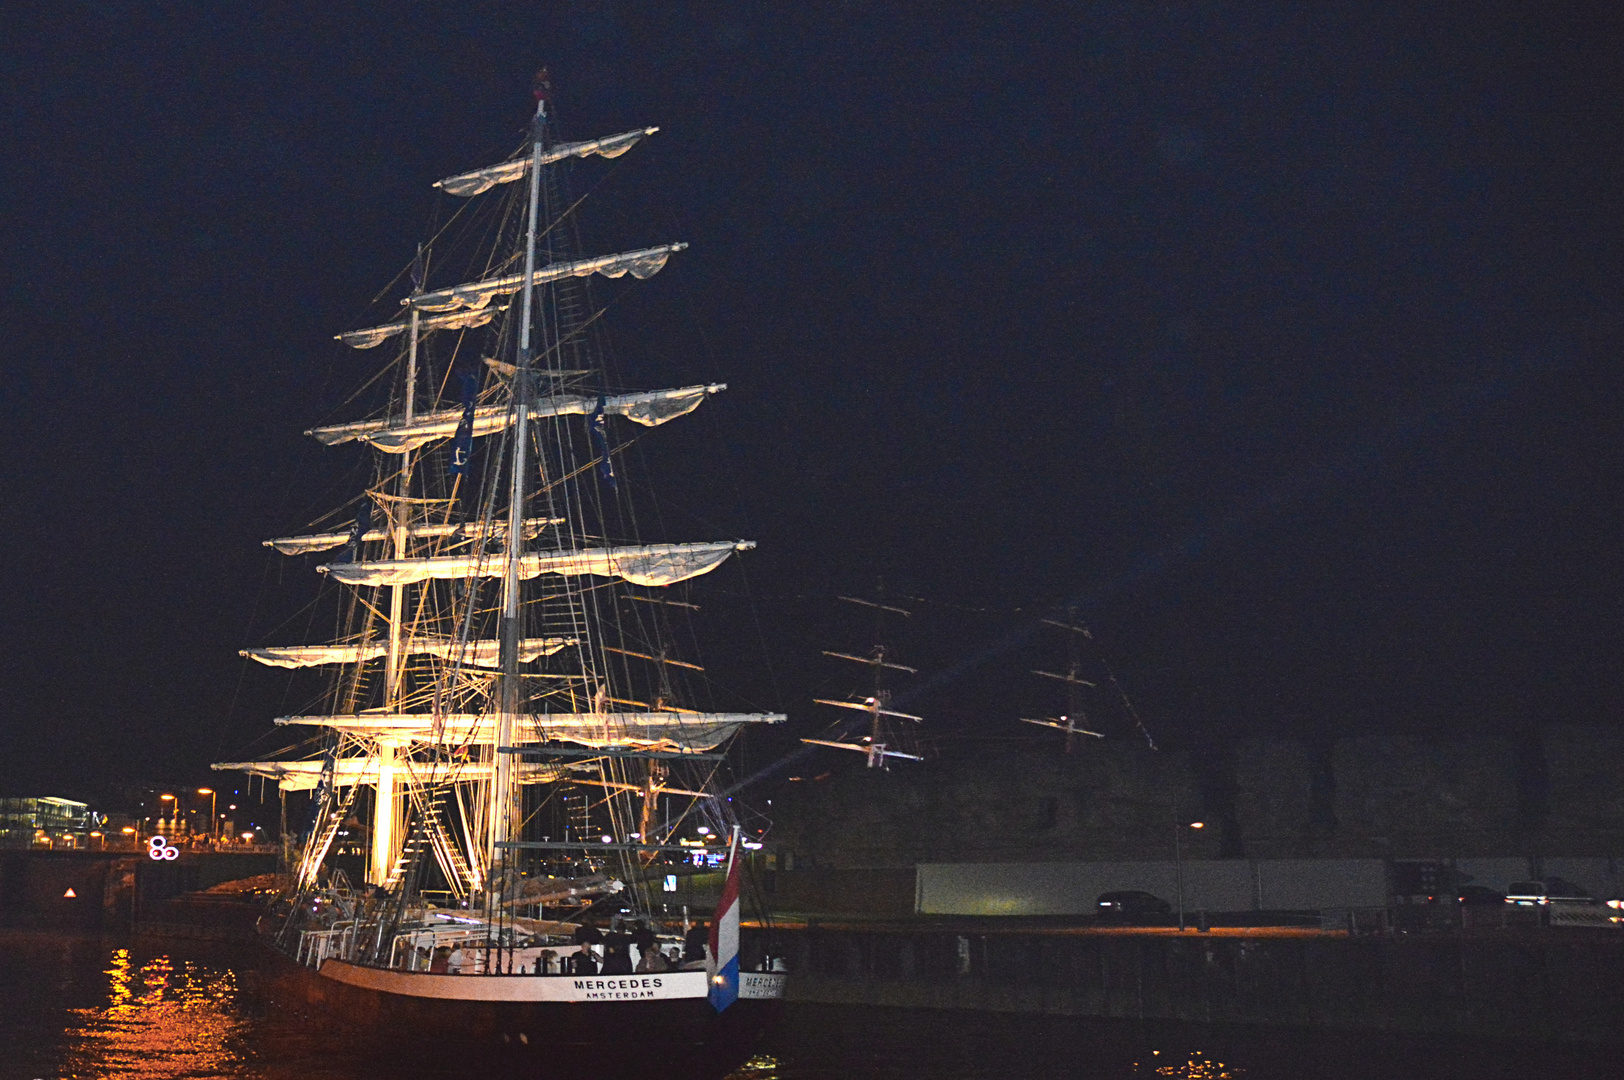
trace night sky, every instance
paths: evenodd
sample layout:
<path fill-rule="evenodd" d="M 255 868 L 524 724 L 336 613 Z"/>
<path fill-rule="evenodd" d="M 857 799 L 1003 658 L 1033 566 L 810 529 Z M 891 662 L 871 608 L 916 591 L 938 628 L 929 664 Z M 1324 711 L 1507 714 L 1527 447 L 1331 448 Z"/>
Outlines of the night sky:
<path fill-rule="evenodd" d="M 1015 717 L 1047 706 L 1026 669 L 1058 663 L 1063 643 L 1034 619 L 1074 605 L 1155 733 L 1176 745 L 1266 733 L 1322 740 L 1362 732 L 1526 734 L 1551 721 L 1619 722 L 1621 629 L 1621 86 L 1621 26 L 1597 5 L 1266 4 L 207 4 L 67 1 L 6 8 L 0 170 L 4 593 L 0 605 L 0 791 L 112 796 L 123 782 L 204 782 L 206 762 L 275 751 L 268 718 L 310 704 L 316 686 L 238 659 L 239 647 L 303 641 L 314 573 L 259 546 L 355 495 L 359 451 L 306 440 L 386 358 L 335 344 L 408 260 L 435 214 L 434 178 L 503 159 L 520 142 L 533 70 L 550 66 L 564 136 L 582 139 L 652 124 L 663 130 L 621 160 L 578 167 L 589 239 L 603 252 L 685 239 L 693 247 L 615 304 L 615 345 L 626 378 L 650 387 L 726 380 L 728 393 L 643 442 L 670 540 L 752 536 L 761 547 L 695 587 L 720 701 L 789 709 L 798 736 L 828 723 L 807 701 L 856 682 L 817 651 L 871 645 L 867 615 L 831 598 L 886 589 L 916 612 L 888 636 L 923 673 L 909 703 L 942 749 L 1028 740 Z"/>

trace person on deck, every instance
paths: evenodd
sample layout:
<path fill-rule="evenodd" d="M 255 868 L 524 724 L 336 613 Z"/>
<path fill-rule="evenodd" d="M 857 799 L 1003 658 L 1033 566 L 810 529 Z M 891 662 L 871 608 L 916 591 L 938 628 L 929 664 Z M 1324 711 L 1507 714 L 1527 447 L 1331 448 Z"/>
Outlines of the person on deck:
<path fill-rule="evenodd" d="M 606 952 L 602 970 L 603 975 L 628 975 L 634 973 L 629 951 L 631 939 L 628 935 L 616 933 L 605 935 L 604 943 Z"/>
<path fill-rule="evenodd" d="M 644 921 L 640 921 L 634 925 L 631 933 L 632 955 L 633 963 L 637 970 L 643 970 L 643 963 L 651 952 L 657 951 L 658 945 L 658 939 L 648 923 Z"/>
<path fill-rule="evenodd" d="M 700 922 L 693 925 L 686 934 L 684 939 L 683 966 L 697 965 L 702 967 L 707 960 L 709 932 L 708 923 Z"/>

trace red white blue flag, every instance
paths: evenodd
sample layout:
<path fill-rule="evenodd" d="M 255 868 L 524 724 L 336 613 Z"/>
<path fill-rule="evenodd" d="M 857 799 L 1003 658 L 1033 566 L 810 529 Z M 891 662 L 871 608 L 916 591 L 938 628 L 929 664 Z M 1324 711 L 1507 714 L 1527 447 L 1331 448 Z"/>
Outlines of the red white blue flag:
<path fill-rule="evenodd" d="M 739 863 L 738 857 L 740 833 L 735 825 L 730 848 L 727 875 L 718 906 L 710 928 L 709 945 L 710 1002 L 717 1012 L 722 1011 L 738 999 L 740 974 L 739 955 L 740 910 Z"/>

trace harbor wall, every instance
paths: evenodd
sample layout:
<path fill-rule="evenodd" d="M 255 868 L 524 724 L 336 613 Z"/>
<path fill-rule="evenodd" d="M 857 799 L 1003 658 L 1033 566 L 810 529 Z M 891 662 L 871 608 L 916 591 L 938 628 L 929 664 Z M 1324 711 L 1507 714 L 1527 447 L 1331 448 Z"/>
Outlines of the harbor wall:
<path fill-rule="evenodd" d="M 1588 931 L 1542 930 L 1475 936 L 1461 934 L 1437 936 L 1313 934 L 1256 937 L 1195 934 L 1056 934 L 812 928 L 776 932 L 775 941 L 791 970 L 790 999 L 807 1002 L 988 1011 L 1584 1042 L 1624 1042 L 1624 941 Z M 759 957 L 760 936 L 746 934 L 746 961 Z"/>
<path fill-rule="evenodd" d="M 131 859 L 79 851 L 0 851 L 0 924 L 9 927 L 56 927 L 76 929 L 94 929 L 102 926 L 110 903 L 116 907 L 122 888 L 130 887 L 122 863 Z"/>
<path fill-rule="evenodd" d="M 233 853 L 187 853 L 172 861 L 159 862 L 126 852 L 56 851 L 0 851 L 0 925 L 11 927 L 122 930 L 138 925 L 171 924 L 178 927 L 208 921 L 206 912 L 168 911 L 175 898 L 223 883 L 275 870 L 276 855 Z"/>

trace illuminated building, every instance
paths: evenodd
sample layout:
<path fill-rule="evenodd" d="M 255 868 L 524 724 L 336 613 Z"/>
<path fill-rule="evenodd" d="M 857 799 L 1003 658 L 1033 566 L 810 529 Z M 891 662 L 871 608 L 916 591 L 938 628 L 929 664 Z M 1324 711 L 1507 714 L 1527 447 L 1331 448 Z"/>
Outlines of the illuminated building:
<path fill-rule="evenodd" d="M 106 819 L 92 810 L 86 803 L 55 797 L 0 797 L 0 847 L 13 849 L 38 847 L 62 849 L 86 848 L 89 844 L 89 833 Z"/>

